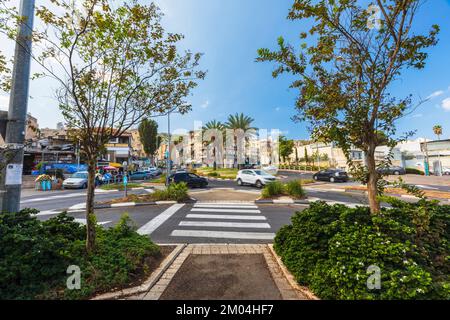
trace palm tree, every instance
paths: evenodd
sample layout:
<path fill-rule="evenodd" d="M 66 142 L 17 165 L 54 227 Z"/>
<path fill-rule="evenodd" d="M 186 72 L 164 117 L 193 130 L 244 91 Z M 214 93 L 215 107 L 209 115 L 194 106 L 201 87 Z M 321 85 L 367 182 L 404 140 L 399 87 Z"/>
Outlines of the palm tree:
<path fill-rule="evenodd" d="M 433 128 L 434 134 L 437 135 L 438 139 L 439 140 L 440 140 L 440 136 L 441 136 L 443 131 L 442 130 L 442 126 L 440 125 L 435 125 Z"/>
<path fill-rule="evenodd" d="M 226 126 L 219 121 L 214 120 L 207 122 L 202 128 L 203 133 L 208 130 L 218 130 L 222 132 L 222 135 L 225 128 L 225 127 Z M 213 155 L 214 159 L 213 168 L 214 172 L 217 168 L 216 155 L 216 149 L 214 146 L 213 151 Z M 208 145 L 215 142 L 216 138 L 217 137 L 213 136 L 212 135 L 211 140 L 212 141 L 206 142 L 206 145 Z"/>
<path fill-rule="evenodd" d="M 245 133 L 249 130 L 257 130 L 257 128 L 251 125 L 254 121 L 254 119 L 241 113 L 241 114 L 236 113 L 235 115 L 230 115 L 228 118 L 227 122 L 225 124 L 226 129 L 237 130 L 242 129 Z M 234 159 L 234 166 L 237 162 L 237 137 L 238 136 L 234 135 L 234 148 L 235 152 Z"/>
<path fill-rule="evenodd" d="M 441 136 L 443 132 L 442 127 L 441 125 L 435 125 L 433 128 L 434 134 L 437 135 L 438 139 L 439 141 Z M 442 166 L 440 156 L 440 152 L 438 152 L 439 170 L 440 170 L 439 175 L 442 176 Z"/>

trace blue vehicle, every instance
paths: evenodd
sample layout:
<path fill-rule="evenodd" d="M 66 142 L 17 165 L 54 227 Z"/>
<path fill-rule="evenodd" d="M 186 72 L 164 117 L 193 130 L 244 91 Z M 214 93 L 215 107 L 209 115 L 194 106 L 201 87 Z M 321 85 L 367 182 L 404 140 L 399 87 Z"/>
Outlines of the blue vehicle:
<path fill-rule="evenodd" d="M 152 175 L 148 172 L 140 171 L 136 171 L 138 172 L 133 172 L 128 174 L 129 180 L 144 180 L 151 179 L 152 177 Z"/>
<path fill-rule="evenodd" d="M 79 166 L 76 164 L 66 164 L 57 163 L 53 164 L 43 164 L 39 172 L 36 172 L 37 175 L 42 174 L 43 174 L 48 171 L 57 170 L 62 170 L 64 174 L 73 174 L 77 172 L 84 172 L 88 170 L 87 165 L 80 164 Z"/>

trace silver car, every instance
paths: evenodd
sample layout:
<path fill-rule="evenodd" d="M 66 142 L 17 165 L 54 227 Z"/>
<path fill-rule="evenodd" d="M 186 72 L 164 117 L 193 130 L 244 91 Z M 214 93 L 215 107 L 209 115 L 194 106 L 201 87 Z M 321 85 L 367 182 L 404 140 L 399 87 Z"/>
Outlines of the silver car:
<path fill-rule="evenodd" d="M 66 189 L 86 189 L 88 185 L 88 172 L 77 172 L 69 178 L 63 181 L 63 188 Z"/>

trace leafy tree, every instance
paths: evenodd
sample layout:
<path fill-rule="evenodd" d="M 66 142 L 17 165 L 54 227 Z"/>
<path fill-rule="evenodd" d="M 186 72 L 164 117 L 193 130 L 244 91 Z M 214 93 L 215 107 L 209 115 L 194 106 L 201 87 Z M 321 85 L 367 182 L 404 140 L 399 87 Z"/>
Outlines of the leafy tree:
<path fill-rule="evenodd" d="M 103 0 L 64 1 L 52 1 L 51 7 L 40 6 L 36 12 L 44 28 L 36 34 L 41 39 L 37 60 L 42 66 L 44 75 L 55 79 L 61 85 L 56 94 L 71 135 L 80 143 L 82 152 L 87 160 L 89 176 L 86 205 L 87 235 L 86 247 L 88 252 L 95 248 L 94 184 L 97 159 L 102 155 L 109 140 L 118 137 L 137 124 L 145 117 L 162 114 L 176 106 L 181 114 L 187 112 L 192 108 L 185 100 L 199 80 L 204 78 L 205 73 L 197 70 L 201 55 L 188 52 L 178 52 L 178 43 L 183 37 L 179 34 L 166 33 L 160 23 L 161 13 L 156 4 L 142 5 L 135 1 L 128 1 L 122 5 L 113 8 L 113 1 Z"/>
<path fill-rule="evenodd" d="M 142 143 L 144 150 L 146 154 L 150 159 L 151 163 L 154 164 L 154 157 L 159 147 L 161 139 L 158 136 L 158 126 L 157 122 L 151 119 L 144 118 L 140 124 L 138 128 L 140 138 L 140 142 Z"/>
<path fill-rule="evenodd" d="M 293 140 L 289 140 L 284 136 L 280 136 L 279 139 L 279 152 L 280 156 L 283 160 L 283 162 L 286 162 L 286 158 L 290 158 L 289 157 L 293 152 L 294 146 L 294 142 Z"/>
<path fill-rule="evenodd" d="M 368 186 L 368 198 L 372 214 L 380 211 L 377 195 L 382 192 L 385 184 L 377 172 L 377 164 L 375 160 L 375 150 L 380 144 L 379 135 L 381 131 L 389 141 L 388 145 L 392 148 L 402 139 L 397 136 L 395 123 L 412 107 L 412 97 L 398 98 L 391 96 L 389 89 L 391 84 L 399 79 L 404 68 L 423 69 L 428 56 L 426 49 L 436 44 L 439 27 L 434 24 L 428 34 L 417 34 L 414 27 L 418 11 L 422 4 L 423 0 L 375 0 L 376 6 L 366 7 L 356 0 L 323 0 L 319 1 L 295 0 L 288 16 L 289 20 L 302 20 L 312 25 L 308 32 L 301 32 L 300 37 L 305 41 L 298 52 L 281 37 L 278 40 L 279 50 L 260 49 L 258 61 L 274 61 L 278 65 L 272 76 L 277 77 L 283 73 L 290 73 L 298 78 L 291 85 L 300 91 L 296 104 L 297 113 L 295 120 L 312 122 L 313 126 L 312 134 L 315 139 L 326 142 L 335 142 L 343 149 L 353 173 Z M 365 151 L 366 159 L 366 166 L 354 164 L 350 158 L 350 151 L 353 146 Z M 374 11 L 378 11 L 382 19 L 373 21 Z M 310 41 L 304 40 L 311 37 Z"/>

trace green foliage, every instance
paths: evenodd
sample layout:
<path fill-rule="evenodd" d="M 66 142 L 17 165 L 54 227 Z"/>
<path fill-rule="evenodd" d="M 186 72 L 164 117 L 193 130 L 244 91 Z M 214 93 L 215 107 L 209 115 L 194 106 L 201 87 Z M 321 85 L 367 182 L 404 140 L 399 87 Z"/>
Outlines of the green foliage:
<path fill-rule="evenodd" d="M 209 177 L 220 177 L 220 174 L 217 172 L 211 172 L 206 175 Z"/>
<path fill-rule="evenodd" d="M 155 190 L 155 192 L 150 196 L 156 201 L 172 201 L 183 202 L 189 200 L 190 198 L 188 194 L 188 188 L 186 183 L 182 182 L 180 183 L 173 183 L 168 186 L 165 190 Z"/>
<path fill-rule="evenodd" d="M 38 221 L 34 215 L 38 211 L 26 209 L 16 213 L 5 213 L 0 216 L 0 280 L 0 299 L 86 299 L 98 292 L 107 291 L 128 284 L 134 275 L 142 273 L 145 259 L 159 255 L 159 249 L 148 237 L 137 234 L 128 216 L 124 215 L 119 223 L 113 228 L 107 230 L 97 225 L 98 243 L 96 251 L 86 255 L 85 246 L 86 228 L 64 213 L 44 222 Z M 67 277 L 66 271 L 69 265 L 78 265 L 81 270 L 81 290 L 65 290 Z"/>
<path fill-rule="evenodd" d="M 311 204 L 310 208 L 296 214 L 292 219 L 292 225 L 283 227 L 276 235 L 274 247 L 288 268 L 300 283 L 308 286 L 322 299 L 450 299 L 450 263 L 450 206 L 441 206 L 434 202 L 420 201 L 418 205 L 395 200 L 391 209 L 383 209 L 379 215 L 373 216 L 367 207 L 350 208 L 340 205 L 330 206 L 322 202 Z M 369 266 L 378 266 L 381 270 L 381 290 L 372 290 L 367 288 L 367 280 L 371 274 L 367 271 Z"/>
<path fill-rule="evenodd" d="M 310 30 L 302 30 L 300 46 L 287 43 L 281 36 L 278 40 L 278 50 L 258 49 L 258 62 L 270 61 L 275 63 L 276 67 L 272 74 L 274 78 L 286 73 L 295 76 L 290 88 L 298 89 L 299 94 L 295 104 L 297 113 L 293 120 L 310 122 L 315 140 L 326 142 L 335 142 L 343 151 L 354 174 L 363 183 L 367 181 L 372 213 L 378 213 L 379 205 L 376 200 L 378 181 L 382 177 L 376 172 L 375 151 L 377 146 L 386 145 L 392 148 L 414 132 L 409 132 L 402 138 L 396 133 L 396 123 L 408 109 L 416 105 L 410 96 L 397 98 L 392 96 L 389 89 L 395 82 L 401 79 L 402 72 L 409 68 L 420 69 L 424 68 L 428 55 L 428 49 L 436 45 L 440 26 L 433 25 L 428 32 L 416 33 L 417 15 L 420 4 L 420 0 L 394 1 L 376 1 L 382 15 L 380 29 L 370 25 L 370 14 L 367 9 L 367 3 L 355 0 L 342 1 L 324 0 L 322 1 L 295 1 L 288 15 L 289 20 L 298 20 L 310 23 Z M 367 166 L 355 164 L 351 159 L 351 150 L 354 146 L 365 152 L 367 160 Z"/>
<path fill-rule="evenodd" d="M 284 136 L 280 136 L 279 139 L 279 154 L 282 159 L 283 159 L 284 163 L 288 157 L 293 153 L 294 149 L 294 142 L 293 140 L 289 140 L 285 137 Z"/>
<path fill-rule="evenodd" d="M 305 197 L 307 195 L 306 194 L 302 186 L 302 181 L 300 180 L 292 180 L 287 183 L 285 187 L 287 194 L 291 196 L 292 198 L 297 199 L 301 199 Z"/>
<path fill-rule="evenodd" d="M 241 113 L 241 114 L 236 113 L 235 115 L 230 115 L 227 120 L 225 124 L 226 129 L 231 129 L 236 130 L 241 129 L 245 131 L 250 130 L 256 130 L 256 128 L 251 126 L 254 121 L 254 119 Z"/>
<path fill-rule="evenodd" d="M 272 181 L 274 182 L 267 183 L 264 187 L 261 194 L 263 198 L 270 198 L 280 196 L 285 194 L 285 188 L 284 184 L 278 181 Z"/>
<path fill-rule="evenodd" d="M 143 119 L 138 128 L 139 132 L 140 142 L 142 143 L 144 151 L 148 156 L 153 157 L 157 151 L 159 147 L 161 140 L 158 135 L 158 126 L 157 122 L 151 119 L 147 119 Z"/>

